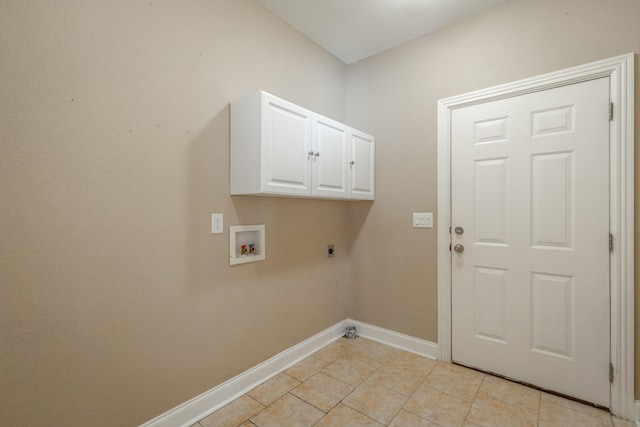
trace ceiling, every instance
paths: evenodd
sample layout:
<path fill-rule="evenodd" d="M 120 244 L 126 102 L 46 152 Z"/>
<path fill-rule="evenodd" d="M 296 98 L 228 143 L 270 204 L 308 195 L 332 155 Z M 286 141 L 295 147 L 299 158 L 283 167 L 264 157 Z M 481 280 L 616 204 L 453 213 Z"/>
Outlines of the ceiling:
<path fill-rule="evenodd" d="M 504 3 L 509 0 L 256 0 L 261 4 L 347 64 L 357 61 L 459 21 L 495 6 Z"/>

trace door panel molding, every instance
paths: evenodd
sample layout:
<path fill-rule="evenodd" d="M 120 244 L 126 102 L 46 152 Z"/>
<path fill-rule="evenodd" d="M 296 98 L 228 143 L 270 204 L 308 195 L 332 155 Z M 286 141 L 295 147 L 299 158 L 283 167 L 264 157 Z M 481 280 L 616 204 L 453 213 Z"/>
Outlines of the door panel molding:
<path fill-rule="evenodd" d="M 451 253 L 450 248 L 451 202 L 451 115 L 453 110 L 473 105 L 605 77 L 610 78 L 610 100 L 614 104 L 613 117 L 610 126 L 610 231 L 613 236 L 613 249 L 610 255 L 611 335 L 610 359 L 615 371 L 611 388 L 611 413 L 631 420 L 634 416 L 634 155 L 634 53 L 608 59 L 503 85 L 439 100 L 438 107 L 438 222 L 438 338 L 439 360 L 451 362 L 452 319 L 451 302 Z"/>

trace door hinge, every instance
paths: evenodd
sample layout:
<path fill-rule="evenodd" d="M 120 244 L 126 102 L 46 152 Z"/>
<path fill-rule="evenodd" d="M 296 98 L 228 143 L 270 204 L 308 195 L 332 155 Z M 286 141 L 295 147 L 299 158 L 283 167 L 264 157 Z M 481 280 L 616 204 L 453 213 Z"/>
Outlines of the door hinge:
<path fill-rule="evenodd" d="M 612 121 L 613 121 L 614 113 L 614 106 L 613 102 L 610 102 L 609 111 L 609 120 Z"/>
<path fill-rule="evenodd" d="M 610 363 L 609 366 L 609 379 L 611 384 L 613 383 L 614 379 L 614 369 L 612 363 Z"/>
<path fill-rule="evenodd" d="M 614 238 L 612 234 L 613 233 L 609 233 L 609 250 L 612 254 L 613 253 L 614 245 Z"/>

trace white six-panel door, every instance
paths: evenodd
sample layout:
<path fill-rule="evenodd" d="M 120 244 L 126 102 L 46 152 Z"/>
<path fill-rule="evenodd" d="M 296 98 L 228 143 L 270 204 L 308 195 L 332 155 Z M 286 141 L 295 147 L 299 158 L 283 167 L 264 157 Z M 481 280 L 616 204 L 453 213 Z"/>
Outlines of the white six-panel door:
<path fill-rule="evenodd" d="M 452 112 L 451 143 L 451 184 L 452 246 L 460 245 L 452 260 L 452 360 L 502 375 L 608 407 L 610 403 L 609 372 L 610 325 L 609 320 L 609 79 L 602 78 L 590 81 L 458 109 Z"/>

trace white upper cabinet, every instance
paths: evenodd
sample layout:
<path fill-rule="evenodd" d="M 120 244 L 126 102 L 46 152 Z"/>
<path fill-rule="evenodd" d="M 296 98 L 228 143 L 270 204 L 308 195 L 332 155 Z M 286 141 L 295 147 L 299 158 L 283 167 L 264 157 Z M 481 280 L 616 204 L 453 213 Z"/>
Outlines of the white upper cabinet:
<path fill-rule="evenodd" d="M 291 197 L 309 197 L 335 199 L 355 199 L 374 200 L 374 168 L 375 138 L 347 126 L 264 92 L 259 91 L 231 103 L 230 190 L 231 195 L 265 195 Z"/>
<path fill-rule="evenodd" d="M 230 189 L 231 194 L 274 194 L 306 196 L 311 194 L 311 155 L 312 113 L 296 105 L 261 92 L 256 92 L 231 104 Z"/>
<path fill-rule="evenodd" d="M 351 128 L 349 138 L 350 138 L 349 145 L 350 149 L 349 156 L 349 197 L 353 199 L 368 200 L 374 199 L 375 187 L 375 138 L 369 135 Z"/>
<path fill-rule="evenodd" d="M 314 113 L 313 118 L 313 130 L 312 145 L 314 153 L 312 163 L 312 182 L 313 188 L 312 195 L 320 197 L 343 198 L 348 198 L 348 150 L 349 128 L 345 125 Z"/>

